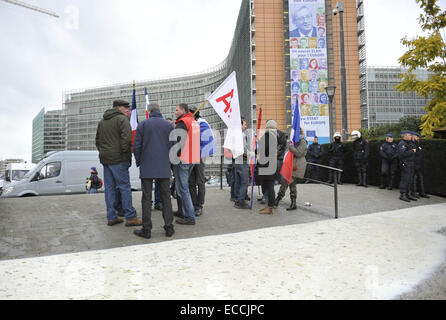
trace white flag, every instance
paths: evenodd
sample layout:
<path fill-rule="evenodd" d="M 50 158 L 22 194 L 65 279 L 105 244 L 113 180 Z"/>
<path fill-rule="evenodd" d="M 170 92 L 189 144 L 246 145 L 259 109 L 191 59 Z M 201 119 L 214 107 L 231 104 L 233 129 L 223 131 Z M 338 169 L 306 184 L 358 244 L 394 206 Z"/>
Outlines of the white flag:
<path fill-rule="evenodd" d="M 207 99 L 217 113 L 225 123 L 228 129 L 224 144 L 224 148 L 230 149 L 235 158 L 243 154 L 243 137 L 241 125 L 241 118 L 236 76 L 236 72 L 234 71 Z"/>

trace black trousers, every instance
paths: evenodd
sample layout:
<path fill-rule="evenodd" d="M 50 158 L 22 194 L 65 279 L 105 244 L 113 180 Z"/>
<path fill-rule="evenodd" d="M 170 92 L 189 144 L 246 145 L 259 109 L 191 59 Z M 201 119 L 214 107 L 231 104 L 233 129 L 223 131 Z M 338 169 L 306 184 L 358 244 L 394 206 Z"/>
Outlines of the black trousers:
<path fill-rule="evenodd" d="M 403 165 L 402 163 L 401 168 L 401 172 L 400 189 L 400 193 L 409 193 L 411 189 L 411 185 L 413 176 L 413 172 L 414 170 L 413 166 L 407 164 Z"/>
<path fill-rule="evenodd" d="M 273 180 L 264 180 L 262 185 L 262 189 L 268 194 L 268 206 L 270 207 L 274 207 L 275 197 L 275 188 L 274 190 L 275 181 Z"/>
<path fill-rule="evenodd" d="M 189 188 L 192 201 L 195 209 L 203 208 L 205 200 L 205 183 L 206 179 L 205 176 L 205 165 L 202 161 L 198 164 L 195 164 L 190 175 L 189 180 Z"/>
<path fill-rule="evenodd" d="M 337 168 L 343 170 L 344 168 L 344 159 L 340 158 L 330 158 L 329 161 L 329 166 L 335 168 Z M 329 181 L 332 181 L 333 179 L 333 171 L 331 170 L 329 170 Z M 341 173 L 338 173 L 338 177 L 339 175 Z"/>
<path fill-rule="evenodd" d="M 368 163 L 368 159 L 355 159 L 355 166 L 357 170 L 357 172 L 366 173 L 367 171 Z"/>
<path fill-rule="evenodd" d="M 142 221 L 143 225 L 142 227 L 144 230 L 151 231 L 152 227 L 151 215 L 152 209 L 152 193 L 153 179 L 141 179 L 142 193 Z M 162 213 L 166 227 L 172 225 L 173 219 L 170 188 L 170 181 L 169 177 L 164 179 L 157 179 L 160 190 L 160 194 L 163 205 Z"/>
<path fill-rule="evenodd" d="M 307 177 L 311 179 L 315 178 L 315 180 L 319 180 L 320 176 L 320 167 L 311 165 L 309 164 L 307 167 L 307 174 L 306 172 Z M 321 164 L 321 159 L 309 158 L 309 162 L 317 164 Z M 315 172 L 316 176 L 314 178 L 314 174 Z"/>

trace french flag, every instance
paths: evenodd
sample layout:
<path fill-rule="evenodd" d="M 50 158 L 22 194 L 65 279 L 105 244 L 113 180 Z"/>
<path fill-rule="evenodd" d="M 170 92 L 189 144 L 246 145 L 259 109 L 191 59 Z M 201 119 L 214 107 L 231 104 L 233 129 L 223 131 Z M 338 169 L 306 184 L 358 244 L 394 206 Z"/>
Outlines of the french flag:
<path fill-rule="evenodd" d="M 133 89 L 132 105 L 131 110 L 131 116 L 130 121 L 132 133 L 132 147 L 133 149 L 133 145 L 137 128 L 138 124 L 137 108 L 136 103 L 136 91 L 135 86 L 134 84 Z"/>
<path fill-rule="evenodd" d="M 146 105 L 146 109 L 145 111 L 146 115 L 146 119 L 150 118 L 149 117 L 149 112 L 148 108 L 149 104 L 149 98 L 147 88 L 145 88 L 145 93 Z"/>
<path fill-rule="evenodd" d="M 294 110 L 293 121 L 292 129 L 290 135 L 290 145 L 294 146 L 294 145 L 298 143 L 300 139 L 300 114 L 299 103 L 297 102 Z M 293 153 L 288 150 L 285 156 L 283 164 L 280 172 L 284 179 L 287 181 L 288 185 L 291 183 L 292 179 L 294 159 Z"/>

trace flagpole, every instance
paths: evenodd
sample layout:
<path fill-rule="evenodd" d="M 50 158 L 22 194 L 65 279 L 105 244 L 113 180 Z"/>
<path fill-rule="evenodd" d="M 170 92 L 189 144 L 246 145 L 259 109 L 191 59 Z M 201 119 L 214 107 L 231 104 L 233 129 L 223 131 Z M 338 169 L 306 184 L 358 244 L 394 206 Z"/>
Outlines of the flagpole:
<path fill-rule="evenodd" d="M 209 100 L 205 100 L 198 108 L 193 114 L 194 118 L 197 112 L 198 113 L 200 110 L 200 109 L 204 107 L 208 101 Z"/>
<path fill-rule="evenodd" d="M 252 178 L 251 197 L 251 210 L 253 210 L 253 205 L 254 191 L 255 171 L 257 156 L 257 148 L 258 144 L 257 139 L 258 131 L 260 130 L 261 122 L 262 110 L 261 105 L 260 106 L 257 124 L 257 130 L 255 136 L 255 143 L 256 141 L 255 147 L 255 151 L 254 166 L 252 172 Z"/>

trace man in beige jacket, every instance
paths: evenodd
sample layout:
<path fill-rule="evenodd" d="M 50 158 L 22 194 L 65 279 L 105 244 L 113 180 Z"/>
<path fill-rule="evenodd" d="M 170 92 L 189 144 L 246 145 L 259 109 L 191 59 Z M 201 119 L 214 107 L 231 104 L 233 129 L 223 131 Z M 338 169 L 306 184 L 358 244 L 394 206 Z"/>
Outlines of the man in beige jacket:
<path fill-rule="evenodd" d="M 297 209 L 296 203 L 297 195 L 296 185 L 300 179 L 304 179 L 305 174 L 306 170 L 306 166 L 307 162 L 305 157 L 307 153 L 307 141 L 306 141 L 303 129 L 301 127 L 300 132 L 300 139 L 296 146 L 289 145 L 289 152 L 292 152 L 294 156 L 293 171 L 292 180 L 290 186 L 290 194 L 291 204 L 287 211 L 291 211 Z M 278 195 L 275 201 L 275 207 L 277 207 L 284 196 L 286 191 L 288 187 L 288 183 L 283 179 Z"/>

